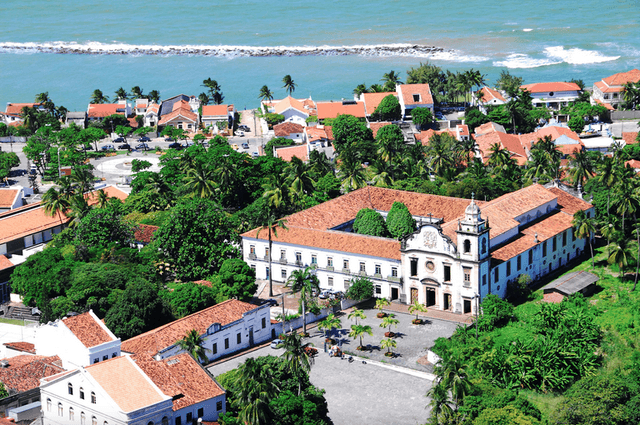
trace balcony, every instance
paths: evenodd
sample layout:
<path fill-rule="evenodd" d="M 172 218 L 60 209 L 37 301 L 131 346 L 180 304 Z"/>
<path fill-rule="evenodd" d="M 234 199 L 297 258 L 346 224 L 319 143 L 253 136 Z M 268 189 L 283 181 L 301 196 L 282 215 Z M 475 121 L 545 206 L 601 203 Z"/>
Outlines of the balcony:
<path fill-rule="evenodd" d="M 252 260 L 256 260 L 256 258 L 257 258 L 255 253 L 250 253 L 249 255 L 249 259 Z"/>
<path fill-rule="evenodd" d="M 393 276 L 391 275 L 387 277 L 387 280 L 391 282 L 396 282 L 400 283 L 401 282 L 401 278 L 397 276 Z"/>
<path fill-rule="evenodd" d="M 326 269 L 328 271 L 334 271 L 334 267 L 332 266 L 327 266 Z"/>
<path fill-rule="evenodd" d="M 280 258 L 279 261 L 280 264 L 287 264 L 287 259 L 285 258 Z"/>

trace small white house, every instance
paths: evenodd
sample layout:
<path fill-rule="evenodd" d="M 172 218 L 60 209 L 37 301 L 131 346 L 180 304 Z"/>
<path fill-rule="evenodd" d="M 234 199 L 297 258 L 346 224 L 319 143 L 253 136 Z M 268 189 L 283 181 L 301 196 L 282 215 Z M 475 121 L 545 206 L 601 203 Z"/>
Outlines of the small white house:
<path fill-rule="evenodd" d="M 532 102 L 534 107 L 539 107 L 541 106 L 553 109 L 559 109 L 578 99 L 580 91 L 580 87 L 576 83 L 562 82 L 549 82 L 547 83 L 536 83 L 521 86 L 521 89 L 529 91 L 532 97 Z"/>

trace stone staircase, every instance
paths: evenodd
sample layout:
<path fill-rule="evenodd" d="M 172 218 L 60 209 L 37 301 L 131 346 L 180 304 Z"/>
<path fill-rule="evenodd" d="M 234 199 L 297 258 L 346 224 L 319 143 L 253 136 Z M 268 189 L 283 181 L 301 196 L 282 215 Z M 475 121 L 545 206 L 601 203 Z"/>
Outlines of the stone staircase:
<path fill-rule="evenodd" d="M 3 318 L 22 320 L 39 321 L 40 317 L 41 316 L 32 314 L 33 309 L 29 307 L 19 306 L 9 306 Z"/>

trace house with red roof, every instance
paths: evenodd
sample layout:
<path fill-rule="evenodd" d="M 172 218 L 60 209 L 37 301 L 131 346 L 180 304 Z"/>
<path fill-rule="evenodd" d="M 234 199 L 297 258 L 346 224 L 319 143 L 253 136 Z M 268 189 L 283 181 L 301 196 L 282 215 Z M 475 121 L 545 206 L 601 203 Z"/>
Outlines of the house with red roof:
<path fill-rule="evenodd" d="M 21 187 L 16 189 L 4 188 L 0 188 L 0 213 L 4 212 L 23 206 L 25 203 L 25 188 Z M 27 194 L 31 194 L 32 190 L 27 188 Z"/>
<path fill-rule="evenodd" d="M 472 101 L 472 105 L 478 107 L 480 111 L 486 114 L 487 110 L 486 106 L 498 106 L 507 103 L 505 96 L 499 91 L 497 89 L 484 86 L 473 97 Z"/>
<path fill-rule="evenodd" d="M 33 108 L 40 110 L 44 110 L 43 104 L 37 103 L 14 103 L 8 102 L 6 108 L 5 112 L 3 113 L 4 123 L 8 125 L 16 126 L 21 124 L 23 120 L 21 116 L 22 116 L 22 110 L 24 107 Z"/>
<path fill-rule="evenodd" d="M 144 113 L 144 126 L 151 127 L 155 127 L 158 122 L 158 115 L 160 106 L 155 103 L 150 103 L 147 107 Z"/>
<path fill-rule="evenodd" d="M 309 160 L 309 145 L 306 143 L 300 144 L 300 145 L 278 147 L 274 147 L 274 156 L 275 156 L 287 162 L 291 161 L 294 156 L 305 162 Z"/>
<path fill-rule="evenodd" d="M 300 124 L 289 121 L 286 121 L 279 124 L 273 126 L 273 129 L 275 137 L 280 137 L 292 140 L 296 143 L 302 143 L 306 140 L 305 137 L 304 126 Z"/>
<path fill-rule="evenodd" d="M 306 126 L 306 121 L 309 116 L 317 114 L 315 103 L 311 98 L 305 99 L 295 99 L 289 95 L 285 98 L 281 100 L 269 101 L 263 101 L 262 104 L 266 107 L 269 112 L 279 114 L 284 116 L 286 122 L 296 123 L 303 126 Z"/>
<path fill-rule="evenodd" d="M 585 146 L 579 136 L 569 128 L 555 125 L 540 128 L 536 132 L 519 135 L 520 140 L 527 153 L 529 153 L 534 144 L 545 137 L 550 137 L 556 146 L 558 150 L 560 150 L 565 158 L 574 154 L 574 152 L 580 152 L 584 150 Z"/>
<path fill-rule="evenodd" d="M 508 285 L 522 274 L 527 274 L 535 280 L 561 268 L 584 252 L 587 241 L 574 237 L 572 225 L 573 213 L 583 209 L 589 217 L 594 215 L 593 205 L 558 188 L 548 188 L 535 184 L 487 202 L 372 187 L 365 187 L 287 217 L 287 229 L 272 237 L 272 247 L 270 251 L 268 236 L 254 229 L 241 235 L 245 261 L 256 270 L 257 279 L 266 279 L 271 274 L 274 281 L 285 282 L 294 270 L 301 270 L 307 265 L 315 265 L 321 289 L 347 290 L 356 276 L 367 276 L 375 285 L 375 295 L 406 304 L 417 302 L 431 308 L 463 314 L 475 314 L 476 297 L 484 298 L 491 293 L 505 298 Z M 394 202 L 404 202 L 417 224 L 417 231 L 398 240 L 355 233 L 352 229 L 355 217 L 362 208 L 375 209 L 385 218 Z M 269 254 L 272 261 L 269 269 Z"/>
<path fill-rule="evenodd" d="M 87 313 L 71 316 L 41 325 L 36 331 L 36 353 L 40 355 L 59 355 L 66 370 L 82 366 L 87 366 L 120 356 L 121 352 L 121 342 L 90 309 Z"/>
<path fill-rule="evenodd" d="M 620 104 L 624 102 L 624 85 L 628 83 L 636 83 L 640 81 L 640 70 L 634 69 L 629 71 L 615 74 L 605 78 L 600 81 L 595 83 L 593 87 L 593 92 L 591 98 L 593 104 L 601 104 L 611 109 L 617 109 Z"/>
<path fill-rule="evenodd" d="M 366 114 L 365 111 L 364 102 L 352 100 L 344 100 L 337 102 L 332 101 L 326 102 L 316 102 L 319 123 L 323 124 L 325 119 L 333 119 L 340 115 L 351 115 L 357 118 L 365 119 Z"/>
<path fill-rule="evenodd" d="M 485 164 L 490 159 L 493 147 L 496 143 L 502 149 L 509 151 L 512 157 L 518 165 L 522 166 L 528 161 L 528 154 L 522 145 L 518 135 L 511 134 L 507 134 L 503 127 L 495 123 L 491 122 L 482 125 L 476 128 L 475 136 L 475 140 L 478 147 L 479 154 Z"/>
<path fill-rule="evenodd" d="M 392 95 L 398 97 L 398 92 L 381 92 L 379 93 L 365 93 L 361 95 L 361 97 L 364 103 L 366 116 L 368 118 L 370 118 L 377 108 L 382 100 L 387 96 Z"/>
<path fill-rule="evenodd" d="M 411 110 L 418 107 L 426 108 L 430 109 L 433 114 L 434 110 L 434 103 L 432 94 L 428 84 L 399 84 L 395 86 L 400 104 L 403 120 L 411 116 Z"/>
<path fill-rule="evenodd" d="M 569 104 L 569 103 L 577 100 L 581 91 L 580 87 L 576 83 L 564 82 L 546 82 L 542 83 L 535 83 L 521 86 L 521 90 L 526 90 L 531 93 L 533 107 L 546 107 L 552 109 L 558 109 Z"/>
<path fill-rule="evenodd" d="M 211 127 L 214 133 L 218 133 L 220 129 L 218 126 L 222 126 L 222 129 L 227 128 L 232 128 L 235 114 L 236 111 L 234 105 L 206 105 L 202 106 L 201 121 L 205 128 Z"/>
<path fill-rule="evenodd" d="M 163 127 L 170 126 L 176 128 L 185 130 L 187 132 L 194 132 L 197 130 L 199 123 L 199 117 L 197 113 L 192 111 L 191 105 L 187 101 L 180 99 L 182 100 L 177 101 L 172 104 L 172 112 L 162 115 L 158 123 L 158 127 Z M 163 104 L 161 108 L 165 108 Z"/>
<path fill-rule="evenodd" d="M 101 120 L 106 117 L 112 115 L 123 115 L 128 118 L 132 113 L 131 107 L 126 100 L 121 100 L 117 103 L 111 104 L 89 104 L 87 111 L 87 118 L 90 122 L 93 121 L 97 121 Z"/>
<path fill-rule="evenodd" d="M 333 140 L 334 140 L 331 126 L 318 125 L 316 126 L 309 126 L 304 128 L 305 138 L 313 150 L 318 148 L 330 146 Z"/>

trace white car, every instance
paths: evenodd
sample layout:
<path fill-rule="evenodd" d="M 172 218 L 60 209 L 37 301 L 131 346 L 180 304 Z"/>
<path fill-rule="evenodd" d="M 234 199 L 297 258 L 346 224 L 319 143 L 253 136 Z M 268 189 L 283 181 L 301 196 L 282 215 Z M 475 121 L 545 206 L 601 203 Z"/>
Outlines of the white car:
<path fill-rule="evenodd" d="M 271 348 L 274 349 L 280 348 L 281 344 L 283 344 L 284 341 L 279 339 L 276 339 L 272 341 L 270 345 Z"/>

